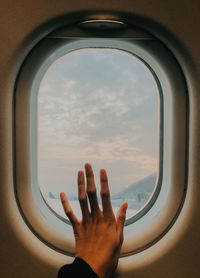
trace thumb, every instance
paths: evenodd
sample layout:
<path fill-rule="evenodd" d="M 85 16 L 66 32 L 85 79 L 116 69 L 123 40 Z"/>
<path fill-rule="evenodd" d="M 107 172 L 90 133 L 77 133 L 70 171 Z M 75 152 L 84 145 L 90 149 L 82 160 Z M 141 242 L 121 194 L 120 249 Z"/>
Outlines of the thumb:
<path fill-rule="evenodd" d="M 126 217 L 126 212 L 128 207 L 128 203 L 126 202 L 122 204 L 119 209 L 117 214 L 116 221 L 117 228 L 117 232 L 119 236 L 119 238 L 122 244 L 123 240 L 123 230 Z"/>

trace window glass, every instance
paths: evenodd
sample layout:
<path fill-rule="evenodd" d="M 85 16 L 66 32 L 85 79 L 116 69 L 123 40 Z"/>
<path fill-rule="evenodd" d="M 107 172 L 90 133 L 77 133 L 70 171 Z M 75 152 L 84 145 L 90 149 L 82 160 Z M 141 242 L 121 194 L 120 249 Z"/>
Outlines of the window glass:
<path fill-rule="evenodd" d="M 91 163 L 95 173 L 97 187 L 99 190 L 99 169 L 103 168 L 107 170 L 113 207 L 116 213 L 121 203 L 127 200 L 129 204 L 127 215 L 129 219 L 146 205 L 155 189 L 159 166 L 159 114 L 160 100 L 158 87 L 152 73 L 140 59 L 125 51 L 107 48 L 84 48 L 86 49 L 75 50 L 63 56 L 55 61 L 46 72 L 40 84 L 38 96 L 38 179 L 41 192 L 47 204 L 59 215 L 65 217 L 59 198 L 59 192 L 65 191 L 75 212 L 80 218 L 81 214 L 77 198 L 77 171 L 83 169 L 85 161 Z"/>

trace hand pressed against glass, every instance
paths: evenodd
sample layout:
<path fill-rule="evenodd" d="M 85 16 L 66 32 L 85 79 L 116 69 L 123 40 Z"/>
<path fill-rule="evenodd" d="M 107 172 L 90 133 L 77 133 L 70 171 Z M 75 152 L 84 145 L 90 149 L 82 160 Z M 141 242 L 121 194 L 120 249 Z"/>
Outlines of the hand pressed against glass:
<path fill-rule="evenodd" d="M 113 273 L 117 265 L 123 240 L 123 230 L 127 207 L 128 206 L 127 201 L 120 206 L 116 219 L 113 211 L 110 199 L 110 193 L 109 191 L 107 175 L 105 170 L 100 170 L 101 198 L 103 211 L 100 210 L 97 197 L 93 171 L 90 164 L 86 164 L 85 167 L 87 186 L 85 190 L 85 180 L 83 171 L 78 171 L 78 194 L 82 215 L 82 221 L 78 221 L 71 208 L 64 192 L 60 194 L 61 199 L 64 210 L 72 225 L 74 233 L 76 245 L 76 257 L 79 257 L 86 261 L 97 274 L 101 278 L 107 278 Z M 90 205 L 90 209 L 89 211 L 88 200 Z"/>

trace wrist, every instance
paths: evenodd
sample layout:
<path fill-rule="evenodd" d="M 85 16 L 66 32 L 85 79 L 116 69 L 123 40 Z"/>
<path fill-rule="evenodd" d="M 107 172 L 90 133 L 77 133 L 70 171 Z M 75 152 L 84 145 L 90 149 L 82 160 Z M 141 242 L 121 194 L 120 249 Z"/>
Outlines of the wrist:
<path fill-rule="evenodd" d="M 96 257 L 94 261 L 91 257 L 89 258 L 82 256 L 78 257 L 80 258 L 88 264 L 91 268 L 98 276 L 100 278 L 110 278 L 111 274 L 115 271 L 116 267 L 111 267 L 110 263 L 103 264 L 102 262 L 98 261 L 98 260 Z"/>

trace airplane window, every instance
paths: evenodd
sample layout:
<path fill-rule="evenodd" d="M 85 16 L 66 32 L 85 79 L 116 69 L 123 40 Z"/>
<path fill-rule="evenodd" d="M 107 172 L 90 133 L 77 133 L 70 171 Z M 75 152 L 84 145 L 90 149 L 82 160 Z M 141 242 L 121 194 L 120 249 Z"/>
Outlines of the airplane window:
<path fill-rule="evenodd" d="M 77 195 L 77 171 L 83 169 L 85 162 L 91 163 L 95 172 L 97 188 L 99 188 L 99 170 L 104 167 L 108 173 L 112 204 L 116 212 L 123 201 L 127 200 L 129 204 L 124 232 L 125 244 L 122 250 L 122 255 L 127 256 L 145 249 L 152 245 L 164 235 L 178 216 L 186 191 L 185 187 L 187 152 L 187 92 L 185 80 L 180 67 L 173 53 L 156 37 L 142 29 L 119 23 L 110 25 L 110 21 L 103 24 L 97 20 L 95 24 L 88 22 L 69 27 L 64 26 L 46 36 L 36 44 L 23 62 L 16 84 L 14 111 L 15 120 L 14 131 L 15 137 L 14 144 L 16 164 L 15 173 L 16 180 L 15 185 L 16 197 L 23 217 L 29 228 L 48 246 L 70 256 L 74 256 L 73 233 L 70 223 L 63 213 L 59 198 L 59 192 L 65 191 L 76 214 L 81 218 Z"/>
<path fill-rule="evenodd" d="M 81 217 L 77 195 L 77 189 L 76 180 L 77 170 L 82 169 L 85 162 L 90 162 L 94 168 L 97 186 L 98 185 L 99 169 L 104 168 L 108 171 L 112 202 L 115 214 L 122 202 L 127 200 L 129 205 L 126 217 L 131 218 L 148 205 L 156 189 L 159 167 L 159 150 L 160 95 L 156 81 L 151 71 L 139 58 L 125 51 L 112 48 L 85 48 L 72 51 L 59 58 L 48 68 L 39 86 L 38 101 L 38 176 L 40 189 L 47 205 L 57 214 L 63 218 L 65 217 L 59 198 L 59 192 L 65 191 L 76 214 Z"/>

